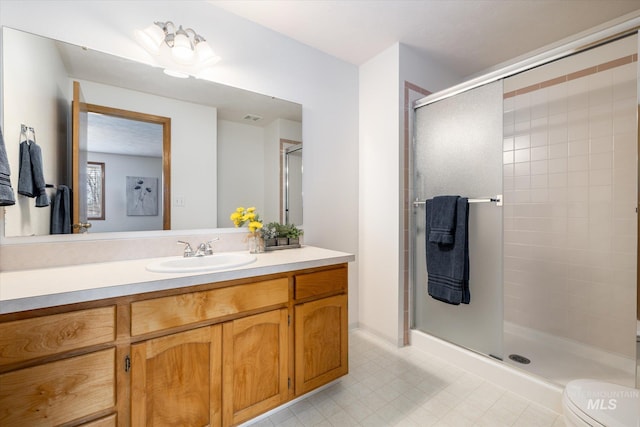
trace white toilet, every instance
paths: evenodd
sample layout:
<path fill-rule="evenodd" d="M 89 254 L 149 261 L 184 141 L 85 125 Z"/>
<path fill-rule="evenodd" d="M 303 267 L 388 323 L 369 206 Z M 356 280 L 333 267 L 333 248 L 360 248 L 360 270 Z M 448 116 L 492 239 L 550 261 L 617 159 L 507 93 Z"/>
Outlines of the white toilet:
<path fill-rule="evenodd" d="M 566 385 L 563 395 L 563 408 L 565 423 L 569 426 L 640 427 L 640 390 L 611 383 L 587 379 L 572 380 Z"/>

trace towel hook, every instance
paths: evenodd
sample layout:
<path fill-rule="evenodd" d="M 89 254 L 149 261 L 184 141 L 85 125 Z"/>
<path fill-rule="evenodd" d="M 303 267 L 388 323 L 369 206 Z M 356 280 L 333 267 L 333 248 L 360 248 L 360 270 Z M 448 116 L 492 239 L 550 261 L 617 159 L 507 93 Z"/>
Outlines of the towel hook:
<path fill-rule="evenodd" d="M 20 135 L 25 137 L 24 138 L 28 143 L 29 138 L 28 133 L 29 132 L 29 128 L 27 125 L 21 124 L 21 131 Z"/>

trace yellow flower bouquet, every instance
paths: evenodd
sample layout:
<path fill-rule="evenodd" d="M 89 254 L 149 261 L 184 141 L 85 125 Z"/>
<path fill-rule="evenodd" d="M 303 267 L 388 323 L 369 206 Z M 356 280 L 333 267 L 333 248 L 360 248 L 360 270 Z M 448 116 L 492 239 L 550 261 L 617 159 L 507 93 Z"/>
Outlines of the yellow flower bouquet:
<path fill-rule="evenodd" d="M 263 228 L 263 224 L 257 212 L 255 207 L 243 208 L 245 207 L 238 207 L 230 216 L 231 222 L 232 220 L 236 228 L 246 224 L 250 232 L 249 236 L 250 248 L 250 252 L 255 253 L 262 252 L 261 229 Z"/>

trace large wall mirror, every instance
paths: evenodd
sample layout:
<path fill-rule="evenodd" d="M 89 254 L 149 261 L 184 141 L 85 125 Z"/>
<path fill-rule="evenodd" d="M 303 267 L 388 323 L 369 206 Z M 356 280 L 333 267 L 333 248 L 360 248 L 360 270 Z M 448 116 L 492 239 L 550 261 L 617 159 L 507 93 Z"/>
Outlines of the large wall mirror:
<path fill-rule="evenodd" d="M 73 187 L 73 177 L 78 176 L 73 193 L 78 196 L 81 221 L 91 222 L 89 233 L 154 230 L 187 230 L 231 227 L 229 216 L 238 206 L 254 205 L 266 222 L 286 219 L 282 197 L 283 176 L 282 143 L 302 144 L 302 108 L 299 104 L 199 79 L 179 79 L 165 75 L 162 69 L 18 30 L 2 27 L 2 129 L 9 159 L 14 190 L 18 187 L 21 132 L 22 125 L 32 129 L 42 153 L 43 171 L 49 197 L 53 200 L 61 184 Z M 51 207 L 35 207 L 35 199 L 16 194 L 16 205 L 5 208 L 3 241 L 10 237 L 48 235 L 51 227 Z M 75 83 L 83 96 L 76 102 L 85 108 L 78 133 L 88 141 L 81 154 L 74 157 L 72 108 Z M 290 195 L 291 200 L 302 200 L 301 174 L 289 174 L 289 189 L 301 193 Z M 136 117 L 160 119 L 160 125 Z M 296 216 L 296 225 L 302 225 L 302 214 Z"/>

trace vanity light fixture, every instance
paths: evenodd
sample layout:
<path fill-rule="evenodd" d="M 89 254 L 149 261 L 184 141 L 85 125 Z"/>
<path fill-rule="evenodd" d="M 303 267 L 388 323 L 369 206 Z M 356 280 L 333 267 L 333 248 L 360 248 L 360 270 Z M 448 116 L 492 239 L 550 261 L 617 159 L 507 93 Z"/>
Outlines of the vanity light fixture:
<path fill-rule="evenodd" d="M 188 77 L 190 73 L 196 74 L 205 68 L 215 64 L 220 60 L 203 37 L 190 28 L 184 29 L 181 25 L 177 27 L 172 21 L 158 21 L 143 30 L 136 30 L 135 35 L 139 43 L 150 53 L 157 56 L 161 65 L 165 67 L 165 73 L 177 77 Z"/>

